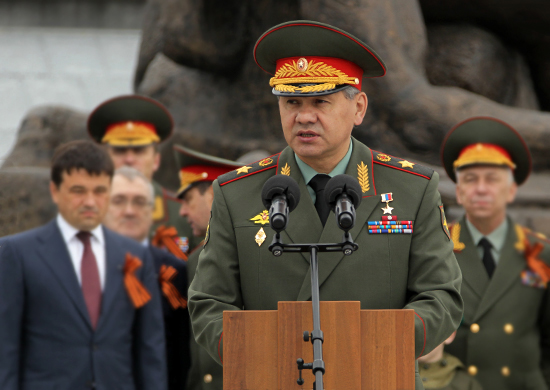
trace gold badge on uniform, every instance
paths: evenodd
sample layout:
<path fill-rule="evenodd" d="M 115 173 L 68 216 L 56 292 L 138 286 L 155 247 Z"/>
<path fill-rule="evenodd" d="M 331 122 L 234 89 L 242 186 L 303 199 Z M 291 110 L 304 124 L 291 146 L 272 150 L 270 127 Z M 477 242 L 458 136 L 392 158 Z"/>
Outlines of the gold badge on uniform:
<path fill-rule="evenodd" d="M 413 165 L 414 167 L 415 163 L 410 162 L 406 160 L 399 161 L 400 165 L 401 163 L 402 168 L 409 168 L 413 169 Z"/>
<path fill-rule="evenodd" d="M 262 160 L 259 163 L 260 166 L 263 167 L 267 166 L 273 163 L 273 159 L 271 158 L 266 158 Z"/>
<path fill-rule="evenodd" d="M 448 225 L 446 219 L 444 211 L 444 206 L 442 205 L 439 206 L 441 217 L 441 222 L 444 233 L 446 234 L 449 240 L 451 240 L 451 235 L 448 229 Z"/>
<path fill-rule="evenodd" d="M 260 246 L 261 246 L 265 240 L 266 239 L 266 235 L 265 232 L 262 226 L 255 236 L 255 240 L 259 247 Z"/>
<path fill-rule="evenodd" d="M 202 246 L 206 246 L 207 242 L 208 244 L 209 236 L 209 223 L 207 226 L 204 242 L 204 245 Z"/>
<path fill-rule="evenodd" d="M 237 169 L 236 170 L 237 174 L 246 173 L 248 173 L 248 169 L 249 170 L 253 168 L 248 166 L 244 166 L 242 167 L 241 167 Z"/>
<path fill-rule="evenodd" d="M 250 219 L 252 222 L 253 220 L 255 224 L 260 224 L 264 225 L 269 223 L 269 214 L 268 210 L 263 210 L 263 211 Z"/>
<path fill-rule="evenodd" d="M 290 174 L 290 167 L 287 162 L 284 167 L 281 168 L 281 174 L 284 175 L 289 176 Z"/>
<path fill-rule="evenodd" d="M 358 180 L 361 187 L 363 193 L 369 192 L 370 188 L 369 177 L 368 166 L 363 163 L 365 162 L 361 161 L 361 162 L 362 163 L 357 165 L 358 169 Z"/>
<path fill-rule="evenodd" d="M 385 162 L 387 162 L 391 161 L 391 157 L 389 155 L 385 154 L 378 154 L 377 157 L 378 160 Z"/>

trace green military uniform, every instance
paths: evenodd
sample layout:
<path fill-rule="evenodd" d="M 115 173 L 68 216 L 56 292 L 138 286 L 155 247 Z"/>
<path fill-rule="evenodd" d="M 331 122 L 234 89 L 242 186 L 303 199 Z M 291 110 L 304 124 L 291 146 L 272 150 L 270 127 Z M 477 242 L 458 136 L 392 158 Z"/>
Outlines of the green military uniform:
<path fill-rule="evenodd" d="M 549 390 L 550 378 L 550 294 L 546 284 L 528 267 L 526 256 L 537 242 L 545 246 L 539 256 L 546 264 L 550 265 L 550 250 L 547 240 L 514 223 L 508 218 L 506 225 L 506 236 L 493 277 L 489 280 L 465 218 L 450 227 L 455 247 L 455 253 L 464 277 L 462 288 L 465 309 L 464 320 L 457 333 L 455 341 L 447 347 L 448 351 L 456 356 L 468 366 L 468 371 L 476 377 L 486 390 L 530 389 L 539 390 Z M 525 237 L 530 244 L 525 245 Z"/>
<path fill-rule="evenodd" d="M 223 367 L 216 362 L 203 347 L 199 346 L 192 336 L 190 343 L 190 347 L 192 359 L 191 367 L 188 375 L 187 390 L 210 390 L 223 388 Z M 188 270 L 189 286 L 194 277 L 200 254 L 203 246 L 201 245 L 194 249 L 189 256 L 187 263 Z"/>
<path fill-rule="evenodd" d="M 485 236 L 465 217 L 450 228 L 455 254 L 463 275 L 462 295 L 464 300 L 464 319 L 452 344 L 446 349 L 466 364 L 469 373 L 477 378 L 485 390 L 550 390 L 550 295 L 547 288 L 550 277 L 550 250 L 544 237 L 516 224 L 508 217 Z M 493 166 L 511 169 L 515 182 L 520 186 L 527 178 L 531 169 L 530 153 L 524 141 L 517 131 L 498 119 L 487 117 L 468 118 L 451 129 L 442 146 L 442 162 L 451 179 L 456 182 L 456 170 L 469 169 L 475 174 L 475 166 Z M 495 218 L 496 212 L 486 218 Z"/>
<path fill-rule="evenodd" d="M 481 386 L 477 380 L 468 374 L 464 366 L 459 359 L 445 352 L 443 358 L 439 361 L 432 363 L 419 363 L 419 374 L 422 380 L 425 389 L 442 390 L 482 390 Z"/>
<path fill-rule="evenodd" d="M 153 181 L 154 193 L 154 197 L 153 224 L 150 231 L 152 237 L 160 226 L 170 226 L 176 228 L 178 235 L 178 243 L 182 251 L 186 254 L 192 248 L 196 247 L 201 241 L 203 237 L 195 237 L 190 226 L 185 219 L 179 216 L 180 203 L 175 198 L 169 191 L 162 187 L 157 182 Z"/>
<path fill-rule="evenodd" d="M 373 151 L 353 138 L 352 152 L 345 173 L 357 178 L 363 190 L 363 200 L 357 211 L 356 223 L 351 233 L 360 250 L 344 258 L 343 253 L 319 253 L 320 299 L 325 301 L 352 300 L 361 301 L 361 309 L 415 309 L 415 356 L 427 353 L 446 339 L 458 326 L 462 313 L 462 301 L 459 294 L 461 275 L 452 251 L 452 244 L 446 232 L 445 221 L 437 188 L 439 175 L 426 167 Z M 286 243 L 321 242 L 340 242 L 343 232 L 338 229 L 332 212 L 323 228 L 306 186 L 292 149 L 286 148 L 282 153 L 221 176 L 214 184 L 214 202 L 209 230 L 194 280 L 189 289 L 189 306 L 196 338 L 221 364 L 223 356 L 222 320 L 223 310 L 276 310 L 278 301 L 304 301 L 311 298 L 309 258 L 306 254 L 286 253 L 280 258 L 274 257 L 268 249 L 274 233 L 268 223 L 260 195 L 265 180 L 276 174 L 287 174 L 298 182 L 302 195 L 300 203 L 290 215 L 290 221 L 282 237 Z M 385 193 L 393 193 L 392 214 L 400 220 L 413 220 L 413 234 L 369 234 L 366 221 L 380 221 L 383 214 L 381 196 Z M 417 374 L 417 389 L 423 388 Z"/>

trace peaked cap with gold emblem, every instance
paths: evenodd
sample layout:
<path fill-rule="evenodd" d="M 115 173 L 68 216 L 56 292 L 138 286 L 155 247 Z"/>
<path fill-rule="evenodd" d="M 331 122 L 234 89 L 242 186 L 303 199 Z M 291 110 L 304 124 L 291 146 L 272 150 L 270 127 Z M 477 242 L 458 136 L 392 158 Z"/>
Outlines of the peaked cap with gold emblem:
<path fill-rule="evenodd" d="M 455 170 L 473 165 L 491 165 L 508 167 L 512 169 L 516 183 L 521 184 L 526 180 L 530 173 L 532 165 L 530 152 L 525 142 L 519 133 L 508 124 L 498 119 L 490 117 L 473 117 L 459 123 L 450 130 L 443 142 L 441 150 L 441 157 L 442 163 L 449 177 L 456 182 Z"/>
<path fill-rule="evenodd" d="M 194 183 L 203 182 L 213 182 L 217 177 L 235 169 L 242 165 L 233 161 L 201 153 L 179 145 L 175 145 L 174 148 L 176 161 L 179 168 L 180 187 L 176 194 L 178 198 L 182 198 L 187 190 L 191 188 Z"/>
<path fill-rule="evenodd" d="M 87 126 L 90 135 L 97 143 L 104 143 L 116 147 L 139 147 L 161 142 L 171 135 L 173 127 L 173 120 L 171 114 L 160 102 L 147 97 L 136 95 L 123 95 L 108 100 L 100 104 L 89 116 Z"/>
<path fill-rule="evenodd" d="M 266 72 L 274 75 L 270 81 L 274 95 L 283 96 L 316 96 L 332 94 L 350 85 L 361 91 L 362 78 L 384 76 L 386 72 L 386 67 L 378 55 L 368 46 L 356 37 L 344 31 L 333 26 L 313 21 L 299 20 L 284 23 L 273 27 L 264 33 L 258 40 L 254 48 L 254 58 L 257 64 Z"/>

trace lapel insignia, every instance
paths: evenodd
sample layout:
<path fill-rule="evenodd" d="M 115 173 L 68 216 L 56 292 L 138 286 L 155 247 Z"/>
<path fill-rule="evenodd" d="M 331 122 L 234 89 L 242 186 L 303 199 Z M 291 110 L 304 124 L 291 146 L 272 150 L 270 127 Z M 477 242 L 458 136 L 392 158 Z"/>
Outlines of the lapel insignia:
<path fill-rule="evenodd" d="M 203 246 L 206 246 L 207 242 L 208 244 L 209 238 L 209 223 L 207 226 L 204 242 Z"/>
<path fill-rule="evenodd" d="M 263 210 L 263 211 L 252 218 L 249 220 L 254 221 L 255 224 L 259 224 L 264 225 L 269 223 L 269 214 L 268 210 Z"/>
<path fill-rule="evenodd" d="M 263 231 L 263 227 L 261 227 L 259 231 L 256 233 L 255 238 L 256 243 L 260 246 L 262 245 L 266 238 L 266 235 L 264 229 Z"/>
<path fill-rule="evenodd" d="M 392 193 L 384 193 L 386 194 L 381 194 L 381 202 L 386 203 L 386 207 L 382 209 L 385 215 L 386 214 L 392 214 L 392 210 L 395 208 L 389 206 L 389 202 L 392 201 L 393 201 Z"/>
<path fill-rule="evenodd" d="M 451 236 L 450 233 L 448 229 L 448 225 L 446 219 L 444 211 L 444 206 L 440 204 L 439 208 L 441 216 L 441 222 L 444 233 L 445 233 L 449 240 L 451 240 Z"/>
<path fill-rule="evenodd" d="M 517 239 L 516 243 L 514 245 L 515 249 L 519 251 L 520 252 L 524 252 L 525 250 L 525 240 L 526 238 L 524 230 L 521 225 L 517 224 L 516 223 L 515 228 Z"/>
<path fill-rule="evenodd" d="M 377 159 L 384 162 L 388 162 L 391 161 L 391 157 L 390 156 L 386 154 L 381 153 L 376 155 Z"/>
<path fill-rule="evenodd" d="M 370 188 L 369 177 L 368 166 L 363 163 L 365 162 L 361 161 L 361 162 L 362 163 L 357 165 L 358 169 L 358 180 L 361 187 L 363 193 L 369 192 Z"/>
<path fill-rule="evenodd" d="M 259 164 L 262 168 L 263 167 L 267 166 L 273 163 L 273 159 L 268 157 L 260 161 Z"/>
<path fill-rule="evenodd" d="M 399 161 L 400 165 L 401 163 L 402 168 L 409 168 L 413 169 L 413 165 L 414 167 L 415 163 L 410 162 L 406 160 Z"/>
<path fill-rule="evenodd" d="M 237 174 L 246 173 L 248 173 L 248 169 L 249 170 L 253 168 L 249 166 L 243 166 L 243 167 L 236 169 Z"/>
<path fill-rule="evenodd" d="M 458 223 L 454 223 L 456 224 L 452 225 L 450 230 L 449 231 L 451 234 L 451 239 L 453 242 L 454 248 L 453 246 L 453 251 L 456 252 L 460 252 L 465 249 L 465 244 L 461 242 L 460 241 L 461 225 Z"/>
<path fill-rule="evenodd" d="M 287 162 L 286 164 L 285 162 L 285 166 L 281 168 L 281 174 L 283 175 L 290 176 L 290 167 Z"/>
<path fill-rule="evenodd" d="M 152 215 L 153 221 L 158 221 L 163 219 L 164 217 L 164 202 L 162 197 L 160 196 L 156 196 L 155 199 L 153 213 Z"/>

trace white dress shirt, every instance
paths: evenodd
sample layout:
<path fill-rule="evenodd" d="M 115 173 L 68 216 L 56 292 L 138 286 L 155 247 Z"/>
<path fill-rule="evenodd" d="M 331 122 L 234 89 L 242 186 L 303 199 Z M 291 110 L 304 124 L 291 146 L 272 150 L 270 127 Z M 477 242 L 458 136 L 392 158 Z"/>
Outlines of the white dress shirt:
<path fill-rule="evenodd" d="M 79 231 L 68 223 L 59 213 L 57 219 L 57 223 L 67 247 L 79 283 L 81 286 L 81 265 L 84 249 L 84 245 L 81 240 L 76 237 Z M 90 231 L 91 235 L 90 239 L 92 251 L 94 254 L 98 268 L 101 287 L 102 291 L 104 289 L 106 274 L 106 264 L 105 241 L 103 231 L 101 225 Z"/>

